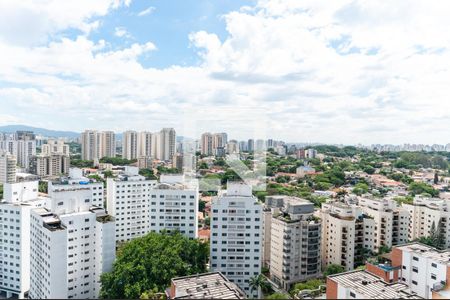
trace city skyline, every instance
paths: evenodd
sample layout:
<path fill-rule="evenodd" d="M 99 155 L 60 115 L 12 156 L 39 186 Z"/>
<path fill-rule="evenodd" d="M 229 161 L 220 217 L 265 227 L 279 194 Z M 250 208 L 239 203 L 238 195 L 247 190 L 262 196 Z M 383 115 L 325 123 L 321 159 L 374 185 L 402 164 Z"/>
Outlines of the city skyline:
<path fill-rule="evenodd" d="M 450 6 L 442 1 L 432 6 L 423 1 L 372 4 L 359 1 L 342 1 L 332 4 L 319 1 L 161 1 L 104 0 L 100 2 L 85 1 L 74 4 L 50 1 L 37 5 L 30 2 L 4 1 L 0 5 L 0 49 L 4 55 L 0 59 L 0 95 L 2 102 L 0 125 L 25 124 L 54 129 L 82 131 L 85 127 L 118 131 L 155 129 L 165 127 L 183 128 L 186 120 L 198 122 L 224 108 L 219 121 L 226 121 L 242 108 L 265 111 L 268 115 L 260 120 L 268 130 L 267 135 L 288 141 L 305 141 L 342 144 L 403 143 L 445 144 L 446 130 L 444 124 L 450 120 L 447 93 L 449 42 L 444 39 Z M 231 124 L 224 130 L 239 139 L 242 132 L 248 129 L 246 124 Z M 209 127 L 198 130 L 220 132 L 221 126 L 207 121 Z"/>

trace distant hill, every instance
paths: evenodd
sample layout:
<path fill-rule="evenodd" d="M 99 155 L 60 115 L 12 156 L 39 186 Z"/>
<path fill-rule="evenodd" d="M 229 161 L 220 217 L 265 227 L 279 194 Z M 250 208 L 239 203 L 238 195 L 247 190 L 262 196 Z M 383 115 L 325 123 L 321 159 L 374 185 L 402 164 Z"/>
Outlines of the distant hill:
<path fill-rule="evenodd" d="M 32 131 L 36 134 L 42 135 L 46 137 L 59 137 L 72 138 L 76 138 L 80 136 L 80 133 L 69 131 L 62 131 L 52 130 L 24 125 L 8 125 L 6 126 L 0 126 L 0 132 L 11 133 L 13 133 L 17 131 Z"/>

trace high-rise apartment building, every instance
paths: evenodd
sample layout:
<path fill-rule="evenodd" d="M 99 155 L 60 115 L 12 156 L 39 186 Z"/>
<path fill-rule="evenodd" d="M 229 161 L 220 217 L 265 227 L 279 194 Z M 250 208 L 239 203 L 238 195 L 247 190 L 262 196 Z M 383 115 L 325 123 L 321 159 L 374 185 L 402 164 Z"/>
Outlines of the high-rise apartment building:
<path fill-rule="evenodd" d="M 255 151 L 255 143 L 253 139 L 248 139 L 247 146 L 247 150 L 248 152 L 252 152 Z"/>
<path fill-rule="evenodd" d="M 48 207 L 35 209 L 31 212 L 30 250 L 30 288 L 29 297 L 33 299 L 71 299 L 98 298 L 100 290 L 100 277 L 103 272 L 111 271 L 113 262 L 115 258 L 115 225 L 114 218 L 107 214 L 104 209 L 92 206 L 91 191 L 87 187 L 83 189 L 69 190 L 65 189 L 53 190 Z"/>
<path fill-rule="evenodd" d="M 213 154 L 213 135 L 210 133 L 203 133 L 201 136 L 201 154 L 209 156 Z"/>
<path fill-rule="evenodd" d="M 95 180 L 87 178 L 82 176 L 82 170 L 77 168 L 69 168 L 69 177 L 63 177 L 58 181 L 48 181 L 48 194 L 51 198 L 54 192 L 84 190 L 89 189 L 91 193 L 90 197 L 92 205 L 98 207 L 104 207 L 105 195 L 104 186 L 102 182 L 96 182 Z"/>
<path fill-rule="evenodd" d="M 116 143 L 115 132 L 111 131 L 104 131 L 99 133 L 99 158 L 107 157 L 111 157 L 112 158 L 116 157 Z"/>
<path fill-rule="evenodd" d="M 198 236 L 197 232 L 198 222 L 198 185 L 194 182 L 187 181 L 182 175 L 162 175 L 159 182 L 152 180 L 145 180 L 144 177 L 137 174 L 137 169 L 131 168 L 127 172 L 115 178 L 108 178 L 107 185 L 107 203 L 109 212 L 117 218 L 116 229 L 116 237 L 117 241 L 127 241 L 144 235 L 149 232 L 159 232 L 163 230 L 172 231 L 178 231 L 190 238 L 195 238 Z"/>
<path fill-rule="evenodd" d="M 63 175 L 68 174 L 69 169 L 70 165 L 70 157 L 66 155 L 60 154 L 52 154 L 48 155 L 35 155 L 30 158 L 30 167 L 29 169 L 30 173 L 37 175 L 41 177 L 54 177 Z"/>
<path fill-rule="evenodd" d="M 65 144 L 63 140 L 61 140 L 49 139 L 45 145 L 44 143 L 41 147 L 41 154 L 45 156 L 49 156 L 53 154 L 58 154 L 68 156 L 70 155 L 70 152 L 69 145 Z"/>
<path fill-rule="evenodd" d="M 127 131 L 123 133 L 122 140 L 122 158 L 128 159 L 130 160 L 137 159 L 138 155 L 138 133 L 135 131 Z"/>
<path fill-rule="evenodd" d="M 138 135 L 138 157 L 151 157 L 152 155 L 152 133 L 150 132 L 140 132 Z"/>
<path fill-rule="evenodd" d="M 243 289 L 248 296 L 258 297 L 257 291 L 252 291 L 249 285 L 249 281 L 251 277 L 259 275 L 261 271 L 262 257 L 262 226 L 263 208 L 256 197 L 252 196 L 252 187 L 241 183 L 229 182 L 226 191 L 220 191 L 219 195 L 212 200 L 211 238 L 210 255 L 212 271 L 219 271 L 236 284 Z"/>
<path fill-rule="evenodd" d="M 403 203 L 402 207 L 408 211 L 409 215 L 409 231 L 408 240 L 415 240 L 422 237 L 426 237 L 430 236 L 432 228 L 443 232 L 445 237 L 446 247 L 450 247 L 450 219 L 449 202 L 448 200 L 433 198 L 421 197 L 419 196 L 414 199 L 412 204 L 407 204 Z"/>
<path fill-rule="evenodd" d="M 100 132 L 95 130 L 87 130 L 81 134 L 81 135 L 82 160 L 97 160 L 104 157 L 116 157 L 116 144 L 115 133 L 112 131 L 104 131 Z"/>
<path fill-rule="evenodd" d="M 14 134 L 2 134 L 0 141 L 0 151 L 7 152 L 15 157 L 19 167 L 27 169 L 29 168 L 30 158 L 31 156 L 36 155 L 36 142 L 35 135 L 31 132 L 18 131 Z"/>
<path fill-rule="evenodd" d="M 4 184 L 4 201 L 0 203 L 0 289 L 2 297 L 11 298 L 25 298 L 30 288 L 30 213 L 32 209 L 39 207 L 45 207 L 48 199 L 43 197 L 38 196 L 38 181 L 31 182 L 23 182 L 8 184 Z"/>
<path fill-rule="evenodd" d="M 394 245 L 405 243 L 410 239 L 408 235 L 410 218 L 408 211 L 402 207 L 398 207 L 397 202 L 388 198 L 380 199 L 375 198 L 371 199 L 360 197 L 358 199 L 358 204 L 366 215 L 371 219 L 373 224 L 366 224 L 365 226 L 364 239 L 367 239 L 373 242 L 365 248 L 377 253 L 381 246 L 390 247 Z"/>
<path fill-rule="evenodd" d="M 159 132 L 160 138 L 160 155 L 159 159 L 162 160 L 167 161 L 172 159 L 175 154 L 176 142 L 176 133 L 174 129 L 172 128 L 164 128 Z"/>
<path fill-rule="evenodd" d="M 322 221 L 321 247 L 322 261 L 323 268 L 331 264 L 335 264 L 343 266 L 348 271 L 353 270 L 355 267 L 364 263 L 363 254 L 365 244 L 364 239 L 365 226 L 368 226 L 367 231 L 371 230 L 370 226 L 374 227 L 372 220 L 365 218 L 360 208 L 356 207 L 352 207 L 346 204 L 337 202 L 331 203 L 323 203 L 320 213 L 320 217 Z M 367 238 L 366 247 L 371 247 L 373 243 L 371 243 Z"/>
<path fill-rule="evenodd" d="M 314 211 L 314 205 L 310 202 L 306 200 L 294 197 L 282 196 L 271 196 L 266 198 L 266 206 L 272 210 L 272 216 L 269 220 L 264 219 L 270 222 L 270 275 L 272 280 L 282 288 L 288 291 L 297 282 L 319 277 L 321 276 L 321 222 L 313 215 Z M 269 224 L 264 224 L 265 228 Z M 264 238 L 266 243 L 268 238 Z"/>
<path fill-rule="evenodd" d="M 0 150 L 0 183 L 11 183 L 15 182 L 16 178 L 16 158 L 12 155 L 6 152 L 4 152 Z"/>
<path fill-rule="evenodd" d="M 85 130 L 81 135 L 81 143 L 82 159 L 85 160 L 96 160 L 101 158 L 100 155 L 99 148 L 99 135 L 97 131 L 93 130 Z"/>

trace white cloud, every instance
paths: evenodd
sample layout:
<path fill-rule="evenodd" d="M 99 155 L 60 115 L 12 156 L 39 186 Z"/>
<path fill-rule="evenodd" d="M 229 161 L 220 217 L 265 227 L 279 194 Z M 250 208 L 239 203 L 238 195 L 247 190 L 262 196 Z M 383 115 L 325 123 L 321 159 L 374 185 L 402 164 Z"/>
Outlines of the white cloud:
<path fill-rule="evenodd" d="M 81 35 L 75 39 L 64 38 L 44 45 L 25 47 L 6 37 L 0 28 L 0 70 L 2 114 L 16 117 L 20 120 L 30 118 L 41 124 L 47 118 L 67 129 L 81 130 L 86 127 L 110 128 L 119 131 L 125 128 L 154 129 L 164 126 L 176 126 L 181 131 L 186 116 L 193 121 L 214 117 L 217 106 L 238 110 L 243 106 L 267 110 L 268 134 L 289 141 L 318 141 L 342 143 L 401 142 L 445 143 L 448 136 L 447 124 L 450 120 L 450 107 L 448 81 L 450 77 L 450 41 L 445 30 L 450 26 L 450 4 L 439 0 L 434 6 L 423 0 L 380 1 L 372 3 L 365 1 L 260 0 L 255 6 L 228 13 L 224 18 L 228 35 L 221 40 L 215 32 L 194 32 L 188 37 L 201 58 L 201 65 L 192 67 L 173 66 L 165 69 L 145 68 L 140 62 L 140 56 L 157 49 L 152 42 L 134 44 L 123 49 L 109 50 L 107 41 L 94 42 Z M 85 9 L 70 21 L 60 23 L 54 20 L 37 24 L 34 30 L 51 34 L 69 27 L 81 28 L 96 21 L 92 17 L 105 15 L 109 10 L 130 3 L 102 0 L 103 7 Z M 247 125 L 231 123 L 230 137 L 242 138 Z M 218 122 L 204 122 L 204 130 L 219 131 Z M 224 110 L 222 118 L 233 117 L 232 110 Z M 125 28 L 117 28 L 120 36 L 127 35 Z M 43 11 L 54 11 L 46 6 Z"/>
<path fill-rule="evenodd" d="M 0 2 L 0 41 L 20 45 L 33 45 L 45 42 L 48 36 L 69 28 L 78 29 L 86 33 L 99 26 L 99 21 L 92 18 L 105 16 L 112 9 L 116 9 L 122 6 L 129 6 L 132 1 L 126 0 L 80 0 L 76 1 L 66 0 L 4 0 Z"/>
<path fill-rule="evenodd" d="M 115 36 L 120 37 L 127 37 L 127 38 L 131 37 L 131 34 L 123 27 L 116 27 L 114 33 Z"/>
<path fill-rule="evenodd" d="M 141 11 L 137 14 L 140 17 L 147 15 L 148 15 L 154 12 L 156 8 L 151 6 L 146 9 Z"/>

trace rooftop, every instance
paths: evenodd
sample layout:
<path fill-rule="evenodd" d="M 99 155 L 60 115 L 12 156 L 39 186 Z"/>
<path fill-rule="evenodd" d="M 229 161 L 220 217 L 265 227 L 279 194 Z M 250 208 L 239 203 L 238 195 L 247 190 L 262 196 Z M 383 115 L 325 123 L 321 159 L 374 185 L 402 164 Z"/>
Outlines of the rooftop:
<path fill-rule="evenodd" d="M 429 258 L 441 263 L 448 264 L 450 264 L 450 250 L 439 250 L 433 247 L 418 243 L 410 243 L 412 244 L 408 244 L 401 246 L 395 248 L 412 253 L 414 253 L 421 257 Z"/>
<path fill-rule="evenodd" d="M 231 282 L 223 275 L 219 272 L 215 272 L 213 273 L 207 273 L 183 277 L 173 278 L 172 281 L 172 287 L 170 290 L 171 295 L 170 299 L 246 299 L 245 294 L 238 286 Z"/>
<path fill-rule="evenodd" d="M 422 299 L 421 297 L 411 291 L 407 285 L 400 283 L 385 283 L 382 279 L 363 270 L 358 271 L 353 271 L 334 275 L 327 277 L 345 288 L 348 288 L 357 293 L 363 298 L 370 299 Z"/>

